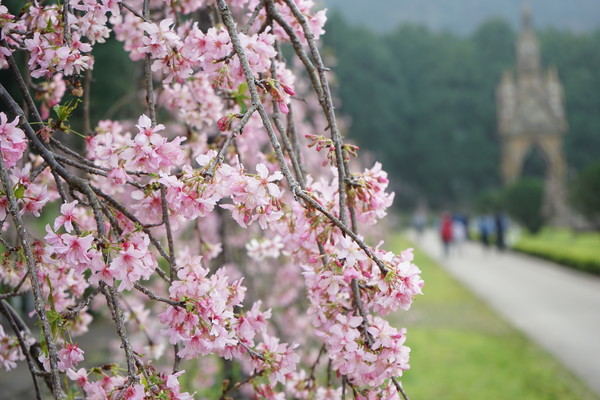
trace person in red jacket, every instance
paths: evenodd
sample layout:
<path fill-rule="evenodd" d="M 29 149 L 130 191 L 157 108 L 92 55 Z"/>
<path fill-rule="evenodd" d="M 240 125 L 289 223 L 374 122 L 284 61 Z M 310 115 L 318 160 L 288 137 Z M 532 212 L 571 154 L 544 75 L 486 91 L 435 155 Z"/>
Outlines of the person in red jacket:
<path fill-rule="evenodd" d="M 441 239 L 443 243 L 444 251 L 444 255 L 449 256 L 450 247 L 453 237 L 453 223 L 452 216 L 447 211 L 442 214 L 440 225 L 440 231 Z"/>

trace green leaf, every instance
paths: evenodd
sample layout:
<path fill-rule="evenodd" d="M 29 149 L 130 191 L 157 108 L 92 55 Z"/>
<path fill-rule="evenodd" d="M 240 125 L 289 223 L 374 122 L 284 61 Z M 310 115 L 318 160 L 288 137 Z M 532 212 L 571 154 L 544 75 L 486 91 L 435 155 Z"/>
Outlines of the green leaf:
<path fill-rule="evenodd" d="M 57 311 L 53 310 L 47 310 L 46 313 L 50 326 L 53 338 L 54 337 L 56 337 L 60 328 L 62 324 L 62 319 L 60 315 Z"/>
<path fill-rule="evenodd" d="M 25 190 L 25 187 L 21 184 L 20 183 L 16 185 L 13 191 L 14 191 L 14 194 L 17 199 L 23 199 Z"/>
<path fill-rule="evenodd" d="M 246 94 L 248 90 L 248 86 L 247 82 L 243 82 L 243 83 L 239 85 L 237 91 L 233 92 L 232 95 L 236 103 L 240 106 L 241 112 L 241 113 L 245 113 L 247 110 L 246 100 L 250 99 L 250 97 Z"/>
<path fill-rule="evenodd" d="M 67 102 L 66 104 L 58 105 L 54 105 L 53 109 L 57 116 L 58 120 L 59 127 L 61 127 L 64 121 L 65 123 L 71 115 L 75 110 L 77 106 L 81 100 L 77 99 Z"/>

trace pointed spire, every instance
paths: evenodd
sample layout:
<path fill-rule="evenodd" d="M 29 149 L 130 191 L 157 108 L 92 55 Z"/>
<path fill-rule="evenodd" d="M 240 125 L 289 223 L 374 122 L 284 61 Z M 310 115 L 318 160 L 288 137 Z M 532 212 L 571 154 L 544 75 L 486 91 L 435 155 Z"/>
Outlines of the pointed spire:
<path fill-rule="evenodd" d="M 532 24 L 532 10 L 528 1 L 523 4 L 522 15 L 522 21 L 523 27 L 517 43 L 517 54 L 518 74 L 520 78 L 527 76 L 532 77 L 541 78 L 539 46 Z"/>
<path fill-rule="evenodd" d="M 531 6 L 529 2 L 525 2 L 523 6 L 522 13 L 522 22 L 523 30 L 531 30 L 532 28 L 532 11 Z"/>

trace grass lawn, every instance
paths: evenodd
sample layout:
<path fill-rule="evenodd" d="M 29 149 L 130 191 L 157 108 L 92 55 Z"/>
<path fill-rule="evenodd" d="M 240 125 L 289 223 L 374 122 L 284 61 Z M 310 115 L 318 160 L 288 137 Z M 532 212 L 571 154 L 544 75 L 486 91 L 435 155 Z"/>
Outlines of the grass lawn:
<path fill-rule="evenodd" d="M 407 312 L 398 313 L 394 323 L 408 328 L 407 343 L 411 348 L 411 370 L 407 371 L 401 381 L 410 399 L 476 400 L 482 399 L 555 400 L 599 400 L 600 398 L 543 350 L 514 329 L 421 252 L 416 251 L 416 262 L 423 272 L 422 276 L 425 281 L 424 295 L 417 298 L 412 308 Z M 412 246 L 401 235 L 394 235 L 388 243 L 396 251 Z"/>
<path fill-rule="evenodd" d="M 551 260 L 568 266 L 597 274 L 600 274 L 600 233 L 596 232 L 574 232 L 566 229 L 546 228 L 534 235 L 525 232 L 519 238 L 513 247 L 516 250 Z"/>

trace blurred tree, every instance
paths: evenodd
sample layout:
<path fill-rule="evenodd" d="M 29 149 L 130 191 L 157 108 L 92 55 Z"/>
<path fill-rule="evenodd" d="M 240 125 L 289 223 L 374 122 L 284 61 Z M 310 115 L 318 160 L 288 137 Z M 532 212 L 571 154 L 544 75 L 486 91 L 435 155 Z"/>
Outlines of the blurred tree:
<path fill-rule="evenodd" d="M 565 136 L 565 149 L 568 163 L 573 173 L 580 170 L 591 163 L 600 159 L 600 108 L 600 74 L 600 29 L 591 34 L 575 34 L 563 31 L 550 30 L 541 33 L 539 37 L 541 42 L 543 61 L 545 65 L 556 65 L 565 90 L 566 113 L 569 126 L 569 130 Z"/>
<path fill-rule="evenodd" d="M 580 212 L 598 229 L 600 229 L 600 162 L 597 161 L 584 169 L 575 180 L 570 193 L 573 206 Z"/>
<path fill-rule="evenodd" d="M 542 179 L 531 177 L 524 177 L 504 189 L 502 202 L 506 211 L 511 217 L 522 225 L 532 233 L 538 232 L 543 226 L 546 219 L 543 214 L 542 209 L 543 203 L 544 183 Z"/>
<path fill-rule="evenodd" d="M 332 49 L 339 62 L 335 71 L 341 83 L 338 92 L 341 102 L 341 111 L 353 119 L 349 135 L 363 147 L 375 151 L 396 184 L 397 200 L 403 206 L 410 205 L 418 198 L 426 198 L 433 207 L 465 208 L 472 205 L 479 191 L 499 187 L 499 144 L 497 138 L 495 88 L 503 70 L 514 64 L 514 48 L 515 34 L 506 21 L 498 19 L 489 20 L 469 37 L 461 37 L 448 33 L 434 33 L 423 27 L 404 25 L 385 35 L 376 34 L 367 29 L 349 25 L 337 14 L 329 20 L 325 44 Z M 543 46 L 544 64 L 557 66 L 564 83 L 570 132 L 566 135 L 567 158 L 573 169 L 577 170 L 600 157 L 600 112 L 600 93 L 596 90 L 600 85 L 600 33 L 576 35 L 564 32 L 546 31 L 539 36 Z M 535 171 L 538 166 L 533 159 Z"/>
<path fill-rule="evenodd" d="M 111 37 L 105 43 L 95 46 L 93 54 L 98 65 L 103 65 L 102 69 L 94 70 L 94 78 L 91 89 L 92 94 L 90 108 L 91 112 L 92 126 L 94 126 L 94 122 L 101 119 L 123 119 L 130 118 L 143 112 L 145 106 L 138 101 L 139 97 L 136 91 L 139 86 L 135 79 L 130 78 L 136 75 L 140 81 L 142 77 L 142 62 L 135 64 L 130 61 L 122 43 Z"/>

